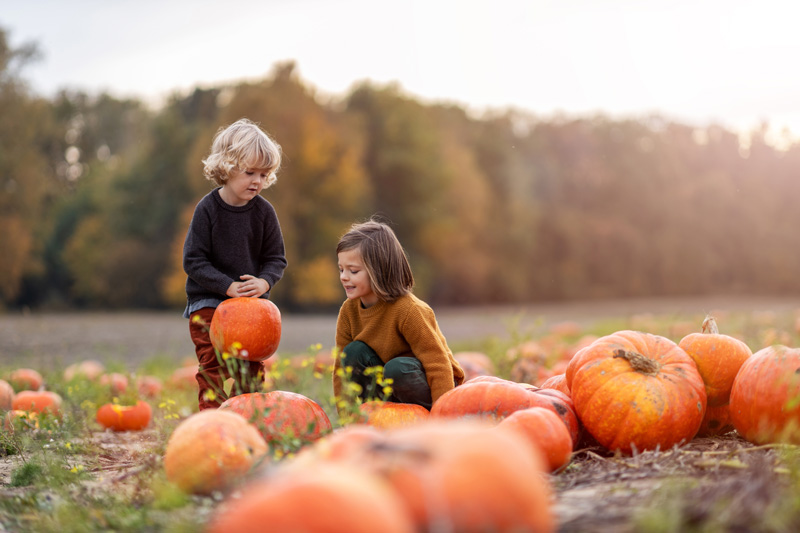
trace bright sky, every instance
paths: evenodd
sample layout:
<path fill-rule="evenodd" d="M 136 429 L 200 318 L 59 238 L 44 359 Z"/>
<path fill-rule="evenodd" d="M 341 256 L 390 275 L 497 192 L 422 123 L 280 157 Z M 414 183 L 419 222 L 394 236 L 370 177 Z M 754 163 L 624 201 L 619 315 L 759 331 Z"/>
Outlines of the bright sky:
<path fill-rule="evenodd" d="M 202 85 L 265 77 L 277 61 L 296 60 L 301 78 L 324 93 L 344 94 L 354 82 L 369 79 L 379 82 L 397 81 L 409 93 L 426 99 L 452 101 L 477 110 L 513 106 L 541 115 L 603 113 L 616 117 L 634 117 L 655 112 L 688 124 L 702 125 L 715 122 L 736 130 L 750 130 L 766 119 L 775 131 L 787 127 L 800 135 L 800 32 L 800 2 L 793 0 L 411 0 L 73 0 L 0 0 L 0 26 L 10 33 L 12 47 L 34 40 L 44 56 L 22 72 L 36 91 L 46 96 L 66 87 L 157 101 L 171 92 Z"/>

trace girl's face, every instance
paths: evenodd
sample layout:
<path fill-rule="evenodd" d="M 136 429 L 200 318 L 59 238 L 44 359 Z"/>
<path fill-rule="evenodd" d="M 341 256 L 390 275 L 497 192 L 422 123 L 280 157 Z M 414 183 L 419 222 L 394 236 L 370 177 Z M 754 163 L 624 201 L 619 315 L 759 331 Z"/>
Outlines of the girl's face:
<path fill-rule="evenodd" d="M 225 202 L 230 205 L 236 207 L 245 205 L 262 191 L 266 184 L 269 175 L 265 169 L 248 169 L 244 170 L 234 169 L 220 191 L 220 195 Z"/>
<path fill-rule="evenodd" d="M 367 308 L 377 303 L 378 299 L 377 295 L 373 291 L 359 249 L 344 250 L 338 254 L 338 264 L 340 275 L 340 280 L 345 290 L 348 299 L 353 299 L 360 298 L 362 305 Z"/>

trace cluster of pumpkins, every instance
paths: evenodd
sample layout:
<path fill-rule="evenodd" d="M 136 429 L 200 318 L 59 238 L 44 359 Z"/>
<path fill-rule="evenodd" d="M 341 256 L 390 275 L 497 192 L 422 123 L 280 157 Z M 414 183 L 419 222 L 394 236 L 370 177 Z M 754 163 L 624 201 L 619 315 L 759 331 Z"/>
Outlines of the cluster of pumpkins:
<path fill-rule="evenodd" d="M 503 530 L 554 531 L 555 523 L 548 475 L 569 465 L 574 448 L 590 444 L 627 454 L 682 445 L 699 435 L 716 435 L 735 429 L 744 439 L 757 444 L 779 441 L 800 442 L 800 350 L 776 344 L 753 353 L 743 341 L 719 333 L 713 318 L 706 318 L 699 333 L 688 334 L 678 344 L 660 335 L 627 330 L 587 340 L 571 350 L 559 373 L 537 374 L 536 385 L 513 379 L 526 369 L 512 369 L 512 381 L 493 376 L 489 357 L 473 351 L 454 354 L 471 378 L 440 397 L 429 411 L 417 405 L 370 401 L 359 406 L 362 421 L 333 430 L 328 416 L 316 402 L 300 394 L 284 391 L 250 393 L 229 398 L 218 410 L 201 411 L 182 420 L 168 440 L 163 461 L 167 478 L 187 493 L 228 495 L 212 516 L 209 531 L 237 531 L 258 523 L 274 530 L 335 531 Z M 235 351 L 237 357 L 265 360 L 274 353 L 280 333 L 280 317 L 257 300 L 231 301 L 231 305 L 246 306 L 242 312 L 217 313 L 226 319 L 212 329 L 212 340 L 220 351 Z M 305 444 L 293 456 L 278 458 L 274 452 L 288 439 Z M 273 330 L 245 329 L 260 320 L 279 323 Z M 122 420 L 128 408 L 110 406 L 110 419 Z M 228 321 L 240 328 L 230 335 Z M 118 424 L 111 429 L 135 429 Z"/>
<path fill-rule="evenodd" d="M 0 380 L 0 411 L 5 411 L 4 430 L 13 431 L 15 427 L 15 422 L 23 422 L 25 426 L 38 427 L 39 418 L 44 415 L 57 418 L 62 418 L 62 398 L 58 393 L 47 389 L 43 376 L 37 370 L 29 368 L 18 368 L 10 373 L 7 380 Z M 141 430 L 149 425 L 152 415 L 150 404 L 143 400 L 138 400 L 135 405 L 127 406 L 112 402 L 101 405 L 97 410 L 96 420 L 102 427 L 117 431 Z M 85 360 L 68 366 L 63 373 L 64 382 L 69 383 L 76 379 L 87 379 L 107 388 L 110 397 L 124 393 L 129 388 L 129 379 L 126 375 L 115 372 L 106 372 L 105 367 L 101 362 L 94 360 Z M 139 397 L 149 399 L 158 398 L 164 386 L 158 378 L 151 376 L 139 376 L 135 383 Z"/>
<path fill-rule="evenodd" d="M 700 435 L 713 435 L 735 430 L 745 439 L 756 444 L 800 441 L 800 350 L 774 344 L 753 353 L 743 341 L 720 333 L 713 318 L 707 317 L 699 333 L 687 334 L 679 343 L 655 334 L 625 330 L 592 340 L 573 352 L 562 373 L 550 376 L 539 386 L 505 379 L 482 373 L 440 397 L 429 412 L 420 412 L 417 407 L 388 402 L 362 405 L 366 423 L 350 425 L 325 434 L 303 436 L 311 442 L 293 458 L 274 463 L 263 459 L 269 447 L 269 423 L 263 423 L 261 436 L 266 446 L 247 441 L 237 459 L 243 467 L 231 478 L 231 470 L 213 461 L 213 475 L 187 474 L 180 461 L 187 451 L 171 452 L 172 442 L 168 444 L 165 461 L 169 477 L 188 491 L 201 493 L 229 488 L 257 463 L 259 473 L 219 508 L 212 522 L 212 531 L 234 530 L 246 520 L 314 530 L 310 524 L 320 516 L 350 517 L 360 524 L 371 524 L 361 491 L 348 492 L 348 479 L 359 479 L 357 484 L 385 497 L 375 508 L 398 507 L 403 517 L 392 521 L 400 531 L 427 530 L 438 522 L 453 530 L 508 529 L 547 531 L 554 529 L 547 473 L 566 467 L 576 446 L 588 443 L 626 454 L 681 445 Z M 481 354 L 455 354 L 466 368 L 480 366 Z M 198 419 L 229 415 L 203 412 L 185 422 L 187 428 L 205 426 Z M 307 510 L 297 516 L 283 511 L 301 507 Z M 308 428 L 328 427 L 317 418 Z M 359 531 L 354 522 L 344 521 L 349 531 Z M 310 501 L 329 502 L 318 507 L 308 507 Z M 239 424 L 248 420 L 246 416 L 236 418 Z M 502 493 L 502 503 L 491 496 Z M 182 438 L 196 443 L 197 436 Z M 184 433 L 180 426 L 172 437 Z M 513 457 L 510 465 L 501 461 Z"/>

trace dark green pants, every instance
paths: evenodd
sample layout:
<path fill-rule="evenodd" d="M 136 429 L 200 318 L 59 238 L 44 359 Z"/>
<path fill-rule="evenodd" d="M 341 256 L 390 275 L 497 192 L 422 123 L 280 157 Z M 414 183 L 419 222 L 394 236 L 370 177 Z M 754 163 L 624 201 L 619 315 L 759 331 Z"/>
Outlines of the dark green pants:
<path fill-rule="evenodd" d="M 343 367 L 353 367 L 352 380 L 362 387 L 362 400 L 374 398 L 382 398 L 388 401 L 421 405 L 427 409 L 431 408 L 431 393 L 422 363 L 416 357 L 397 357 L 385 364 L 372 348 L 362 341 L 354 341 L 343 348 L 344 356 L 342 363 Z M 383 373 L 384 379 L 391 379 L 392 395 L 387 398 L 383 398 L 382 391 L 377 390 L 375 375 L 364 375 L 365 370 L 371 367 L 383 367 Z"/>

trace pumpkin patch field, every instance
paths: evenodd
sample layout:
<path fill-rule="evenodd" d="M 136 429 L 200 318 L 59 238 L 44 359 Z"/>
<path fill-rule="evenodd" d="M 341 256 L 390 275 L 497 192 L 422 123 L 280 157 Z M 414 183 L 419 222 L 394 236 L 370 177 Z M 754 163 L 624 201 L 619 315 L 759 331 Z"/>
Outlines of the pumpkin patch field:
<path fill-rule="evenodd" d="M 332 398 L 331 375 L 335 354 L 326 337 L 284 329 L 283 343 L 299 339 L 303 348 L 266 348 L 261 389 L 229 398 L 220 409 L 197 412 L 196 360 L 191 351 L 163 351 L 164 337 L 139 330 L 134 346 L 129 325 L 110 318 L 104 329 L 103 352 L 77 327 L 70 339 L 55 339 L 55 331 L 25 331 L 16 322 L 14 352 L 0 338 L 0 531 L 62 532 L 113 531 L 138 532 L 316 531 L 333 532 L 614 532 L 799 531 L 800 519 L 800 304 L 776 306 L 771 310 L 734 308 L 626 313 L 594 304 L 593 314 L 565 315 L 563 308 L 534 317 L 509 317 L 502 331 L 482 332 L 446 319 L 440 323 L 468 381 L 439 398 L 431 409 L 375 400 L 361 405 L 356 387 L 345 387 L 341 397 Z M 66 349 L 57 355 L 43 348 L 42 334 Z M 387 393 L 391 387 L 376 372 L 377 390 Z M 232 394 L 230 380 L 222 394 Z"/>

